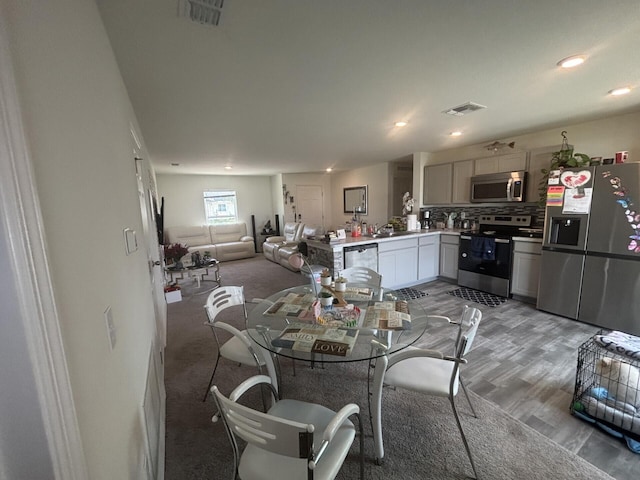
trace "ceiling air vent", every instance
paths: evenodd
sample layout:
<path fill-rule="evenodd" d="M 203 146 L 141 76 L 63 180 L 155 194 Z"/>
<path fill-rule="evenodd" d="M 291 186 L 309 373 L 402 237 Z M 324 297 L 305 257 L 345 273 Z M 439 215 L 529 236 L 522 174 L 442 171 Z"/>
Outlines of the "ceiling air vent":
<path fill-rule="evenodd" d="M 441 113 L 457 116 L 462 116 L 469 113 L 475 112 L 475 111 L 487 108 L 488 107 L 472 102 L 468 102 L 466 103 L 446 110 Z"/>
<path fill-rule="evenodd" d="M 225 0 L 178 0 L 178 16 L 184 17 L 194 22 L 211 26 L 218 26 L 221 19 L 222 10 Z"/>

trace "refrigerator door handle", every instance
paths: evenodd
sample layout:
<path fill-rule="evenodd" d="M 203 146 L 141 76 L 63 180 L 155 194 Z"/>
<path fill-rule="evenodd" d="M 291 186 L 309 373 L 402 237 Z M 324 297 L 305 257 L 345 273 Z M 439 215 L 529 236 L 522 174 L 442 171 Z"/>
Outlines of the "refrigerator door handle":
<path fill-rule="evenodd" d="M 508 182 L 507 183 L 507 201 L 511 201 L 513 200 L 513 196 L 514 186 L 513 178 L 509 178 Z"/>

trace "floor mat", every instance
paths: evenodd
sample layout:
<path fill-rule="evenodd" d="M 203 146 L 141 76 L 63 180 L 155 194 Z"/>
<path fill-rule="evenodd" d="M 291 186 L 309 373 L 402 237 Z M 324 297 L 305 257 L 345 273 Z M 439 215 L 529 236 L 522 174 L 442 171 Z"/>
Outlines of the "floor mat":
<path fill-rule="evenodd" d="M 422 291 L 411 288 L 401 288 L 396 290 L 398 298 L 404 300 L 408 300 L 420 298 L 428 295 L 427 293 Z"/>
<path fill-rule="evenodd" d="M 507 298 L 502 297 L 472 289 L 463 287 L 447 292 L 448 294 L 491 307 L 496 307 L 507 301 Z"/>

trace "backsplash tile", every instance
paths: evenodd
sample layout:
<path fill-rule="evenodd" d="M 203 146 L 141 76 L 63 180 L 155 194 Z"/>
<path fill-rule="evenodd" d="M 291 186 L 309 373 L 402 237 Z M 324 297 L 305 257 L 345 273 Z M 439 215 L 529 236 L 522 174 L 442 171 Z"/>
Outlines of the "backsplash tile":
<path fill-rule="evenodd" d="M 544 222 L 545 208 L 534 204 L 515 205 L 509 204 L 507 205 L 494 205 L 462 206 L 458 205 L 453 207 L 443 206 L 424 208 L 420 208 L 420 219 L 424 218 L 422 213 L 428 209 L 431 213 L 431 218 L 433 222 L 440 221 L 445 221 L 445 215 L 455 211 L 458 214 L 456 219 L 460 219 L 460 213 L 464 212 L 467 219 L 477 222 L 480 216 L 485 215 L 532 215 L 532 226 L 539 227 L 544 227 Z"/>

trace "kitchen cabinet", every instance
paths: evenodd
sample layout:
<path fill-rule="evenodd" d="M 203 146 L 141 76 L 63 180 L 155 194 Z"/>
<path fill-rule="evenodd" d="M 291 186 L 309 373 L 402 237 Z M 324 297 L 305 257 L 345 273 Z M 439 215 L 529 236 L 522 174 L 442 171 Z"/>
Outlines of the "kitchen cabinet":
<path fill-rule="evenodd" d="M 448 234 L 442 233 L 440 239 L 440 277 L 449 278 L 447 279 L 457 280 L 458 270 L 458 257 L 459 235 L 455 234 Z"/>
<path fill-rule="evenodd" d="M 453 174 L 452 197 L 452 203 L 470 203 L 470 184 L 471 178 L 474 174 L 474 161 L 472 160 L 453 162 Z"/>
<path fill-rule="evenodd" d="M 423 205 L 446 204 L 450 204 L 452 196 L 452 163 L 426 166 L 424 169 L 424 178 Z"/>
<path fill-rule="evenodd" d="M 538 285 L 540 273 L 541 253 L 541 242 L 521 241 L 514 239 L 513 246 L 513 257 L 511 287 L 511 294 L 526 298 L 522 300 L 531 300 L 534 304 L 538 294 Z"/>
<path fill-rule="evenodd" d="M 542 168 L 548 169 L 550 165 L 553 153 L 558 151 L 561 149 L 561 145 L 557 145 L 557 146 L 535 149 L 530 152 L 528 170 L 526 194 L 525 200 L 528 202 L 539 202 L 539 184 L 543 177 L 541 170 Z"/>
<path fill-rule="evenodd" d="M 390 240 L 382 241 L 378 243 L 378 271 L 382 276 L 382 286 L 389 288 L 397 288 L 416 283 L 418 278 L 418 238 L 410 238 L 412 239 Z"/>
<path fill-rule="evenodd" d="M 475 175 L 479 175 L 503 172 L 507 172 L 523 170 L 527 170 L 527 152 L 516 152 L 516 153 L 501 155 L 495 155 L 491 157 L 487 157 L 476 159 L 474 163 Z"/>
<path fill-rule="evenodd" d="M 431 280 L 437 278 L 439 271 L 440 245 L 440 240 L 439 235 L 431 235 L 419 238 L 418 255 L 418 279 L 421 281 Z"/>

